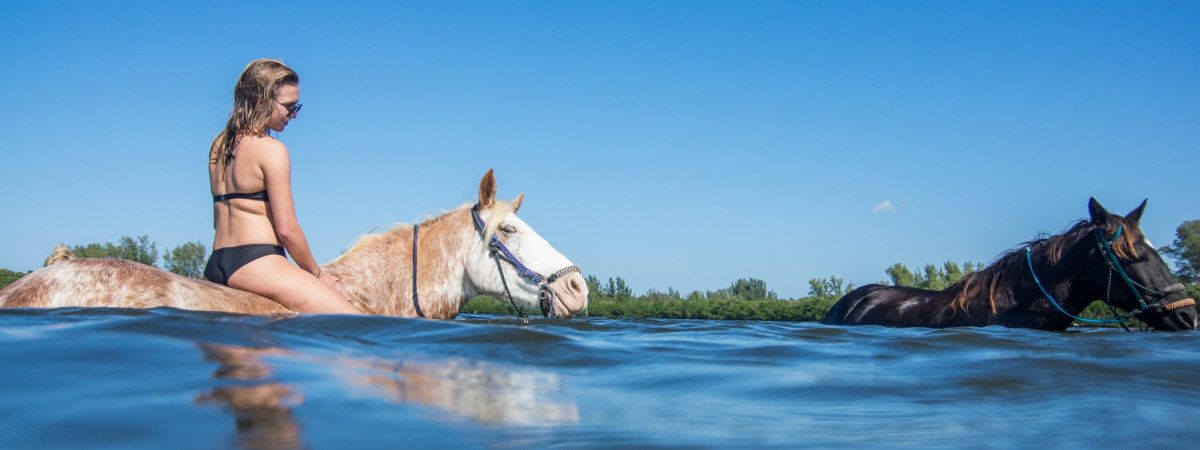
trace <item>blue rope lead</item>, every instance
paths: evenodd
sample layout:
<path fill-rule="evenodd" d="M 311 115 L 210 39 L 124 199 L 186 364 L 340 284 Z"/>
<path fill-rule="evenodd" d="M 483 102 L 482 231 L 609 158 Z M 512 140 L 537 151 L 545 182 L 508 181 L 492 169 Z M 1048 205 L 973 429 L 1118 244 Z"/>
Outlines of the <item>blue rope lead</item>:
<path fill-rule="evenodd" d="M 412 290 L 413 304 L 417 315 L 421 318 L 426 318 L 422 310 L 421 310 L 418 298 L 417 277 L 417 248 L 419 224 L 413 226 L 413 239 L 412 262 L 412 270 L 413 274 L 412 279 Z"/>
<path fill-rule="evenodd" d="M 1045 289 L 1036 275 L 1033 266 L 1031 258 L 1031 247 L 1027 247 L 1026 250 L 1027 261 L 1032 275 L 1035 282 L 1041 291 L 1050 302 L 1062 313 L 1076 320 L 1091 323 L 1124 324 L 1127 320 L 1123 318 L 1117 319 L 1105 319 L 1105 320 L 1081 318 L 1066 312 L 1058 303 Z"/>

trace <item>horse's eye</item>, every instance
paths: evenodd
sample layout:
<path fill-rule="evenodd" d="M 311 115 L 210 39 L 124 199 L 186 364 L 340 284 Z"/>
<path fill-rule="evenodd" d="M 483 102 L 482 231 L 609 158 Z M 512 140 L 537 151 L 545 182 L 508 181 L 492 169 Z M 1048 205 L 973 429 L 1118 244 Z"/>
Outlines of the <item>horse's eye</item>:
<path fill-rule="evenodd" d="M 500 230 L 505 233 L 510 234 L 515 233 L 516 229 L 513 225 L 504 224 L 500 226 Z"/>

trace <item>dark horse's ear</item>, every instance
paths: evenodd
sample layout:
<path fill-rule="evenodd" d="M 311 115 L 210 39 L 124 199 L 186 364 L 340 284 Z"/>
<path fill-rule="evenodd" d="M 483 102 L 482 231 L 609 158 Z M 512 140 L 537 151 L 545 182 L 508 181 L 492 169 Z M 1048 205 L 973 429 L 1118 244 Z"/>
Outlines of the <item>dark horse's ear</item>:
<path fill-rule="evenodd" d="M 1144 200 L 1141 205 L 1131 212 L 1125 217 L 1128 222 L 1136 224 L 1139 223 L 1143 213 L 1146 206 L 1147 200 Z"/>
<path fill-rule="evenodd" d="M 1107 223 L 1110 215 L 1108 211 L 1093 197 L 1089 201 L 1089 211 L 1091 218 L 1091 222 L 1095 225 L 1102 226 Z"/>
<path fill-rule="evenodd" d="M 496 183 L 492 169 L 489 169 L 482 179 L 479 188 L 479 204 L 481 209 L 490 207 L 493 203 L 496 192 Z"/>

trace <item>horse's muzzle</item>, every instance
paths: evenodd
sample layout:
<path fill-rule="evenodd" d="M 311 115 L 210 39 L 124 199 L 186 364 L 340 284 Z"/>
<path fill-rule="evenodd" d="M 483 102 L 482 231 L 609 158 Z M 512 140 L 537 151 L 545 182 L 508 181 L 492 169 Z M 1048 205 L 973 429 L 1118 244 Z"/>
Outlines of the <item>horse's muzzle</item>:
<path fill-rule="evenodd" d="M 1144 310 L 1137 312 L 1133 315 L 1158 331 L 1188 331 L 1197 329 L 1198 317 L 1196 303 L 1191 297 L 1178 300 L 1152 304 Z"/>
<path fill-rule="evenodd" d="M 573 266 L 549 278 L 550 282 L 542 285 L 539 297 L 539 305 L 544 316 L 549 318 L 571 319 L 587 307 L 588 297 L 589 292 L 585 280 L 577 267 Z"/>

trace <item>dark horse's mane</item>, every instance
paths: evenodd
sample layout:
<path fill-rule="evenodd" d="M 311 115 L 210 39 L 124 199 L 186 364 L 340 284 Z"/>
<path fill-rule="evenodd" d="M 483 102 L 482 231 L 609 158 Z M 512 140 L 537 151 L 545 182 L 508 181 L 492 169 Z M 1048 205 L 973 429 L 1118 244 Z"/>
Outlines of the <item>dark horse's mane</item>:
<path fill-rule="evenodd" d="M 1143 239 L 1143 235 L 1136 225 L 1121 217 L 1113 215 L 1099 225 L 1087 220 L 1078 220 L 1065 232 L 1056 236 L 1043 237 L 1022 243 L 1017 247 L 1008 251 L 987 267 L 967 275 L 946 289 L 957 288 L 958 293 L 951 302 L 951 307 L 966 311 L 968 304 L 982 297 L 985 292 L 992 313 L 996 314 L 994 299 L 996 288 L 1007 275 L 1028 273 L 1028 268 L 1024 253 L 1026 248 L 1030 248 L 1033 259 L 1053 266 L 1060 263 L 1064 252 L 1082 239 L 1090 239 L 1095 226 L 1102 227 L 1105 237 L 1111 239 L 1120 229 L 1121 233 L 1117 241 L 1112 244 L 1113 252 L 1121 259 L 1136 259 L 1137 255 L 1134 244 L 1139 239 Z"/>

